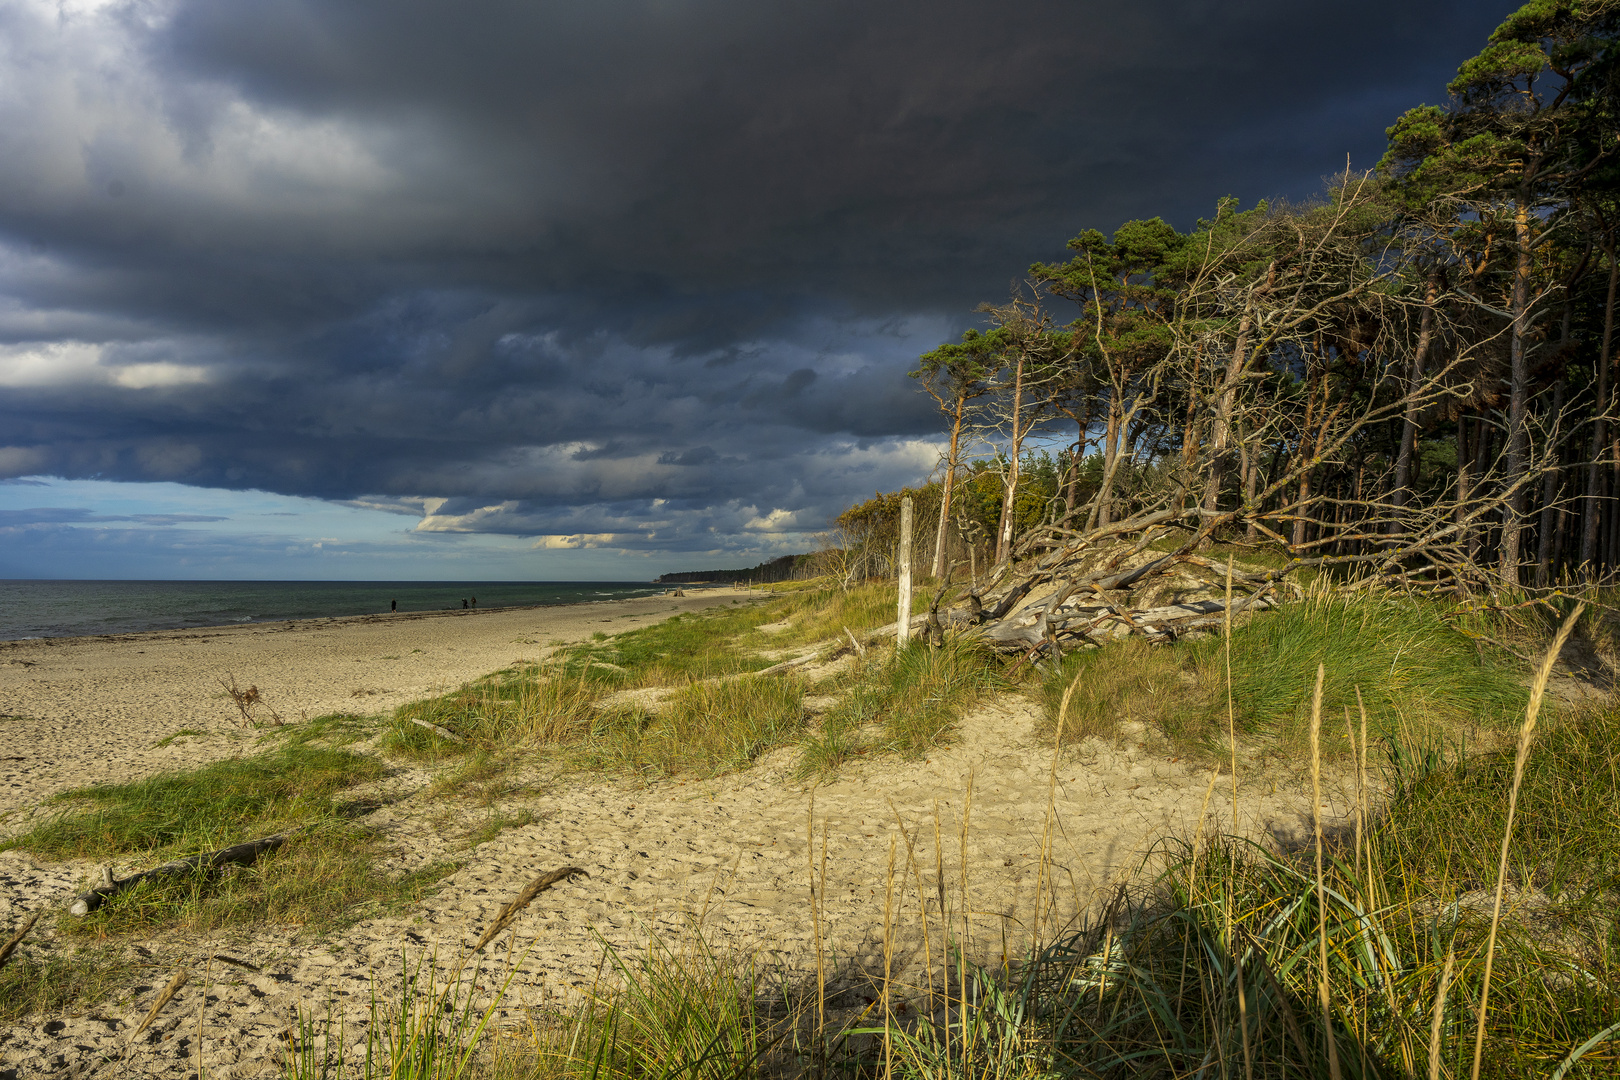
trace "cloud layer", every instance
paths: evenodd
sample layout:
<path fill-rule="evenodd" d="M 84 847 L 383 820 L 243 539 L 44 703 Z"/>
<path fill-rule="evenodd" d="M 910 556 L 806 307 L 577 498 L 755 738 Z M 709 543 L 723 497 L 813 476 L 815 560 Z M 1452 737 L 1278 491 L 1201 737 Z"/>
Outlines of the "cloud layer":
<path fill-rule="evenodd" d="M 1387 121 L 1439 89 L 1502 14 L 1495 7 L 1443 0 L 1312 6 L 1286 2 L 1115 4 L 616 2 L 591 3 L 257 0 L 0 0 L 0 474 L 179 483 L 361 501 L 417 516 L 419 532 L 531 535 L 543 549 L 776 552 L 797 545 L 853 497 L 915 479 L 932 467 L 934 418 L 903 373 L 917 354 L 963 328 L 976 301 L 999 298 L 1030 260 L 1058 255 L 1075 231 L 1159 213 L 1185 226 L 1223 194 L 1303 196 L 1349 155 L 1369 165 Z"/>

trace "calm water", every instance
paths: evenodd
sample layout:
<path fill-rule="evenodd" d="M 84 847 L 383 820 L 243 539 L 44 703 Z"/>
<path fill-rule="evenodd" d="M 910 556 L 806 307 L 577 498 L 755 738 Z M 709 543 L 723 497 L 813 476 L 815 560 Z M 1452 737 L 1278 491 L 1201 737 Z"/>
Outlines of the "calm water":
<path fill-rule="evenodd" d="M 393 600 L 401 612 L 461 609 L 462 600 L 476 597 L 478 608 L 551 605 L 659 594 L 664 587 L 638 582 L 409 582 L 92 581 L 0 580 L 0 640 L 36 637 L 82 636 L 389 612 Z"/>

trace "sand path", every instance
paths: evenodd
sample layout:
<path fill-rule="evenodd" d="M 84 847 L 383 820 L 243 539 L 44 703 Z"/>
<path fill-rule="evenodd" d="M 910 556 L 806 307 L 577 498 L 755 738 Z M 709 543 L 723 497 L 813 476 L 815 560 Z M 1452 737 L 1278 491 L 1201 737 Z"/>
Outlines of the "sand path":
<path fill-rule="evenodd" d="M 1208 791 L 1208 772 L 1157 756 L 1138 743 L 1088 746 L 1059 760 L 1056 789 L 1050 788 L 1051 751 L 1033 739 L 1034 707 L 1012 696 L 967 716 L 952 746 L 920 762 L 860 760 L 812 791 L 789 780 L 793 751 L 779 751 L 747 772 L 711 781 L 633 781 L 555 777 L 538 758 L 528 768 L 537 790 L 483 809 L 430 794 L 428 770 L 402 770 L 371 793 L 390 802 L 367 819 L 398 842 L 403 867 L 454 857 L 464 863 L 436 893 L 400 916 L 369 919 L 319 942 L 280 930 L 139 943 L 152 957 L 147 979 L 80 1016 L 36 1017 L 0 1031 L 0 1076 L 194 1076 L 200 1059 L 213 1080 L 279 1075 L 296 1010 L 333 1011 L 357 1042 L 374 984 L 385 1000 L 398 984 L 402 961 L 437 955 L 442 965 L 472 941 L 506 901 L 539 872 L 570 863 L 590 872 L 543 895 L 467 974 L 486 995 L 507 974 L 515 945 L 519 970 L 500 1014 L 504 1024 L 520 1024 L 532 1010 L 570 1006 L 597 975 L 602 954 L 597 936 L 634 957 L 655 931 L 677 944 L 700 917 L 704 937 L 718 949 L 773 965 L 788 983 L 810 979 L 816 960 L 810 884 L 825 834 L 827 879 L 821 894 L 821 946 L 844 1004 L 860 1004 L 882 966 L 886 904 L 895 930 L 895 978 L 919 986 L 939 961 L 936 860 L 943 865 L 946 915 L 956 924 L 966 901 L 972 952 L 993 958 L 1029 924 L 1037 888 L 1059 897 L 1060 915 L 1089 907 L 1167 834 L 1193 834 Z M 342 664 L 421 647 L 428 658 L 410 679 L 370 675 L 389 691 L 366 700 L 368 710 L 498 667 L 533 647 L 515 642 L 534 614 L 480 614 L 476 619 L 390 628 L 369 623 L 258 636 L 241 645 L 227 631 L 206 645 L 165 642 L 179 655 L 236 664 L 237 675 L 313 714 L 342 705 L 359 678 Z M 86 864 L 44 864 L 16 852 L 0 854 L 0 928 L 16 923 L 24 911 L 60 901 L 94 870 Z M 1241 793 L 1239 828 L 1253 834 L 1301 835 L 1310 815 L 1297 778 L 1275 773 L 1247 778 Z M 59 673 L 29 705 L 40 733 L 79 734 L 89 725 L 66 714 L 73 679 Z M 74 761 L 109 770 L 122 753 L 184 722 L 172 711 L 136 739 L 107 733 Z M 138 1040 L 132 1033 L 172 969 L 188 966 L 193 979 Z M 465 837 L 486 815 L 523 811 L 537 817 L 468 852 Z M 109 648 L 55 646 L 64 658 L 105 656 L 97 698 L 104 706 L 118 685 L 112 653 L 133 651 L 120 642 Z M 16 807 L 69 783 L 61 775 L 25 774 L 9 797 Z M 1230 795 L 1224 781 L 1207 807 L 1207 828 L 1230 828 Z M 277 683 L 271 677 L 301 654 L 322 670 Z M 1039 867 L 1052 790 L 1051 884 L 1042 885 Z M 181 697 L 151 675 L 143 709 Z M 226 702 L 215 699 L 205 722 L 229 733 Z M 918 899 L 925 897 L 932 931 L 925 956 Z M 205 700 L 207 676 L 191 671 L 188 694 Z M 1350 809 L 1339 789 L 1329 810 L 1337 820 Z M 216 953 L 251 962 L 257 972 L 211 959 Z M 885 896 L 895 853 L 896 896 Z M 140 758 L 141 768 L 163 768 L 163 759 Z M 547 620 L 544 641 L 562 636 Z"/>

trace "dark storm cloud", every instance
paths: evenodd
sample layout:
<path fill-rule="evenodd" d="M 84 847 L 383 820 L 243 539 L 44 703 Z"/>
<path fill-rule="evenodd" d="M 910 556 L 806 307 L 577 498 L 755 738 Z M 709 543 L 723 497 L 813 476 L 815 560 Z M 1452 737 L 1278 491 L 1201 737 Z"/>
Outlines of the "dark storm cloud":
<path fill-rule="evenodd" d="M 11 0 L 0 13 L 0 369 L 0 474 L 165 480 L 369 501 L 421 516 L 423 533 L 494 531 L 693 550 L 817 528 L 851 498 L 915 479 L 930 467 L 934 416 L 903 373 L 916 354 L 960 330 L 976 301 L 999 299 L 1030 260 L 1055 256 L 1075 231 L 1159 213 L 1185 226 L 1223 194 L 1307 196 L 1324 173 L 1377 158 L 1384 126 L 1409 104 L 1436 99 L 1457 62 L 1477 49 L 1502 10 L 1461 2 L 1099 4 L 609 3 L 592 4 L 125 0 L 107 5 Z"/>

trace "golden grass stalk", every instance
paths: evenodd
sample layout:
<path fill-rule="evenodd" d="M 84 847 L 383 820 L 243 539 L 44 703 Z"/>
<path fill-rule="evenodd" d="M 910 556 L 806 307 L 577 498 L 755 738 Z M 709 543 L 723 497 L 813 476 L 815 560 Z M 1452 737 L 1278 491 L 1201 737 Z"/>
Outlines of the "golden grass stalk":
<path fill-rule="evenodd" d="M 161 1011 L 186 983 L 189 978 L 189 969 L 179 968 L 157 998 L 141 1023 L 130 1038 L 138 1036 L 153 1023 Z"/>
<path fill-rule="evenodd" d="M 471 951 L 477 953 L 509 926 L 536 897 L 557 883 L 573 876 L 589 876 L 585 870 L 572 866 L 565 866 L 541 874 L 532 881 L 511 901 L 501 909 L 496 918 L 485 931 Z"/>
<path fill-rule="evenodd" d="M 1478 1080 L 1482 1064 L 1485 1025 L 1494 961 L 1494 951 L 1500 920 L 1506 872 L 1517 801 L 1543 698 L 1552 669 L 1585 606 L 1585 601 L 1579 601 L 1565 619 L 1542 661 L 1533 683 L 1524 721 L 1518 736 L 1514 772 L 1500 854 L 1492 916 L 1487 940 L 1484 977 L 1476 1017 L 1476 1038 L 1470 1080 Z"/>
<path fill-rule="evenodd" d="M 1323 833 L 1321 821 L 1321 754 L 1320 750 L 1321 708 L 1326 665 L 1319 663 L 1313 694 L 1310 734 L 1312 790 L 1313 796 L 1312 809 L 1316 864 L 1315 869 L 1318 919 L 1319 965 L 1318 993 L 1324 1037 L 1327 1042 L 1331 1080 L 1340 1080 L 1340 1070 L 1332 1024 L 1328 978 L 1328 954 L 1326 928 L 1326 901 L 1324 871 Z"/>
<path fill-rule="evenodd" d="M 1455 960 L 1455 947 L 1449 949 L 1441 975 L 1432 1014 L 1430 1035 L 1428 1080 L 1439 1080 L 1441 1072 L 1441 1039 L 1447 994 Z"/>

